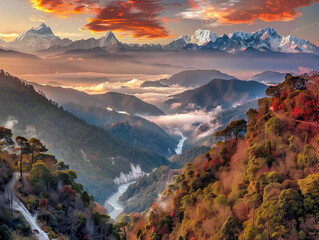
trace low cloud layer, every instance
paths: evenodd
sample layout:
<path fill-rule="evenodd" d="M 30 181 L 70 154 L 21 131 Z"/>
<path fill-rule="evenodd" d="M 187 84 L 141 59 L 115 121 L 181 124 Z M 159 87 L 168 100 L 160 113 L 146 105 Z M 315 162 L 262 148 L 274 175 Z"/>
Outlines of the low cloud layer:
<path fill-rule="evenodd" d="M 170 133 L 176 134 L 176 129 L 178 129 L 184 133 L 186 133 L 194 130 L 194 124 L 203 124 L 208 123 L 213 119 L 215 118 L 217 114 L 221 112 L 221 107 L 217 107 L 216 109 L 210 112 L 200 111 L 196 111 L 180 114 L 175 114 L 160 116 L 146 116 L 147 119 L 166 129 L 167 129 L 172 132 Z"/>

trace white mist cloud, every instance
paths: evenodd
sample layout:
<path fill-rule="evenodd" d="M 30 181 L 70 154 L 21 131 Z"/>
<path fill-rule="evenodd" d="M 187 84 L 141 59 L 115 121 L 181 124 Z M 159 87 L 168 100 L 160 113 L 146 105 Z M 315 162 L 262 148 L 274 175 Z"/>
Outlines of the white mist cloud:
<path fill-rule="evenodd" d="M 18 120 L 11 116 L 9 117 L 8 118 L 6 122 L 5 121 L 4 127 L 12 130 L 14 128 L 14 124 L 15 126 L 18 122 Z"/>
<path fill-rule="evenodd" d="M 194 124 L 201 124 L 208 123 L 217 116 L 218 113 L 220 113 L 222 109 L 220 105 L 216 109 L 210 112 L 206 112 L 202 110 L 179 114 L 175 114 L 160 116 L 144 116 L 144 117 L 162 127 L 169 130 L 172 134 L 176 134 L 176 129 L 180 129 L 179 130 L 184 133 L 187 132 L 192 131 L 195 129 Z"/>

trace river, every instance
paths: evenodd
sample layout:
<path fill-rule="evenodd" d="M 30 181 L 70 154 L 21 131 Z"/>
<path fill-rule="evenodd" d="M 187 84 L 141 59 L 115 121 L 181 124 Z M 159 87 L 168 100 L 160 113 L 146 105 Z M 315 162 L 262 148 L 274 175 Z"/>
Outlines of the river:
<path fill-rule="evenodd" d="M 188 139 L 182 134 L 184 133 L 180 132 L 179 133 L 181 137 L 181 138 L 175 150 L 176 154 L 178 154 L 178 155 L 182 153 L 184 142 Z"/>
<path fill-rule="evenodd" d="M 113 207 L 114 209 L 108 214 L 110 215 L 111 219 L 116 220 L 117 217 L 121 214 L 124 209 L 124 207 L 123 205 L 119 203 L 119 199 L 128 188 L 128 187 L 134 183 L 135 183 L 135 181 L 133 182 L 123 184 L 118 187 L 118 191 L 114 194 L 107 200 L 106 200 L 105 204 L 107 203 Z"/>

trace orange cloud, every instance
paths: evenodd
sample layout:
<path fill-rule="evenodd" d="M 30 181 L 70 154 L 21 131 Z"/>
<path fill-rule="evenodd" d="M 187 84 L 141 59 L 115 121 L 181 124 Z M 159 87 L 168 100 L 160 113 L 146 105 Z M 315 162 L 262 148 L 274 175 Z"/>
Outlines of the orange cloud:
<path fill-rule="evenodd" d="M 108 30 L 111 30 L 119 32 L 129 32 L 131 36 L 135 38 L 146 39 L 163 38 L 167 38 L 171 37 L 169 31 L 163 24 L 163 19 L 158 18 L 160 12 L 164 7 L 160 1 L 156 0 L 131 0 L 126 3 L 122 2 L 114 1 L 110 3 L 102 9 L 98 15 L 94 18 L 89 19 L 90 23 L 85 26 L 92 32 L 104 32 Z"/>
<path fill-rule="evenodd" d="M 129 33 L 132 37 L 144 39 L 163 38 L 174 37 L 170 35 L 169 31 L 163 24 L 174 20 L 167 18 L 158 18 L 162 10 L 181 7 L 182 5 L 178 3 L 166 2 L 164 3 L 159 0 L 136 0 L 104 1 L 106 5 L 101 6 L 101 1 L 97 0 L 30 0 L 35 9 L 56 15 L 62 17 L 67 17 L 71 15 L 88 13 L 97 15 L 94 17 L 88 18 L 89 23 L 85 26 L 93 34 L 112 30 L 126 34 Z"/>
<path fill-rule="evenodd" d="M 238 1 L 228 1 L 228 3 L 224 3 L 227 1 L 220 1 L 205 8 L 204 16 L 205 20 L 215 20 L 220 23 L 225 24 L 239 24 L 243 23 L 252 24 L 255 20 L 259 19 L 266 22 L 275 21 L 290 21 L 302 15 L 297 9 L 301 7 L 309 6 L 314 3 L 319 1 L 319 0 L 300 0 L 296 1 L 288 0 L 242 0 Z"/>
<path fill-rule="evenodd" d="M 193 0 L 189 0 L 190 5 L 191 3 L 192 8 L 199 8 L 200 6 L 198 4 L 194 3 L 194 1 Z"/>
<path fill-rule="evenodd" d="M 35 9 L 60 16 L 68 16 L 74 14 L 83 14 L 81 13 L 96 11 L 98 8 L 98 1 L 88 0 L 30 0 L 32 4 Z"/>

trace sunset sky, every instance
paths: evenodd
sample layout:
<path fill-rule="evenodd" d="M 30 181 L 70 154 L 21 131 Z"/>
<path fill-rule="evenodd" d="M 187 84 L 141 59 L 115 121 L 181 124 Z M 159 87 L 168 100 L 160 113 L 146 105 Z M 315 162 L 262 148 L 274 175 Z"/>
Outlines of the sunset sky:
<path fill-rule="evenodd" d="M 50 26 L 55 34 L 61 37 L 67 37 L 74 40 L 92 37 L 97 38 L 109 30 L 113 31 L 121 41 L 128 42 L 167 43 L 182 34 L 191 34 L 198 28 L 211 30 L 219 35 L 236 31 L 244 31 L 251 32 L 267 26 L 274 27 L 280 35 L 291 35 L 306 39 L 319 45 L 319 0 L 216 0 L 83 0 L 0 0 L 0 38 L 10 41 L 17 37 L 20 33 L 38 25 L 43 22 Z"/>

